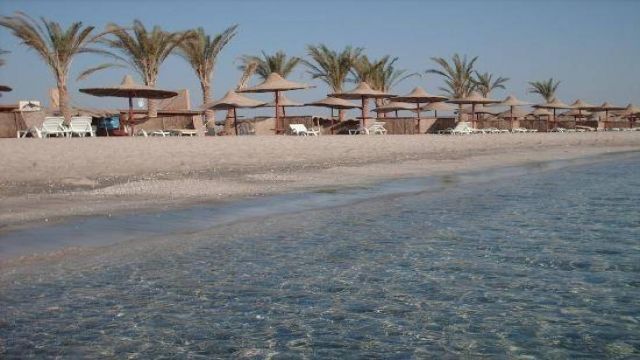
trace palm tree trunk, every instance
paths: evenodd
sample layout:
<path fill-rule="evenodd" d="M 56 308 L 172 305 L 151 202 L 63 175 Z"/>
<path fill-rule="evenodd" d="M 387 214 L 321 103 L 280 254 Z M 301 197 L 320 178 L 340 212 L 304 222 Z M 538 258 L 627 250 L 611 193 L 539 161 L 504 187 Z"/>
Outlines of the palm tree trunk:
<path fill-rule="evenodd" d="M 383 99 L 377 98 L 375 100 L 376 108 L 377 108 L 383 105 Z M 385 118 L 386 117 L 386 113 L 382 112 L 378 113 L 377 112 L 377 117 L 381 118 Z"/>
<path fill-rule="evenodd" d="M 227 112 L 224 125 L 224 131 L 226 135 L 230 135 L 232 131 L 233 126 L 234 114 L 234 110 L 232 109 L 228 109 Z"/>
<path fill-rule="evenodd" d="M 204 113 L 205 115 L 205 126 L 209 129 L 213 129 L 215 125 L 215 111 L 210 109 L 206 109 Z M 209 83 L 201 81 L 200 85 L 201 85 L 202 94 L 203 98 L 203 105 L 208 103 L 211 99 L 211 87 Z"/>
<path fill-rule="evenodd" d="M 65 122 L 68 124 L 71 118 L 71 111 L 69 103 L 69 96 L 67 87 L 65 79 L 59 79 L 57 84 L 59 96 L 59 108 L 62 115 L 65 119 Z"/>
<path fill-rule="evenodd" d="M 156 118 L 157 116 L 157 110 L 158 106 L 156 100 L 152 99 L 147 99 L 148 111 L 148 115 L 147 113 L 148 118 Z M 155 87 L 155 81 L 148 81 L 146 85 L 153 87 Z"/>

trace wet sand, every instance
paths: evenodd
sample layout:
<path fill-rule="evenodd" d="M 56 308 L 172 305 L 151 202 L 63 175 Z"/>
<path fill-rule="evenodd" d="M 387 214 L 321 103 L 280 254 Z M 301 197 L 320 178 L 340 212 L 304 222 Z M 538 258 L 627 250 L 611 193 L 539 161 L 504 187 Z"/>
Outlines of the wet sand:
<path fill-rule="evenodd" d="M 114 214 L 131 211 L 150 211 L 184 207 L 197 203 L 207 203 L 296 191 L 354 186 L 394 179 L 453 173 L 561 159 L 571 159 L 608 153 L 640 150 L 640 132 L 605 133 L 501 134 L 462 136 L 412 135 L 402 136 L 372 136 L 274 137 L 140 138 L 29 139 L 0 139 L 0 229 L 6 230 L 38 223 L 56 221 L 75 216 Z"/>

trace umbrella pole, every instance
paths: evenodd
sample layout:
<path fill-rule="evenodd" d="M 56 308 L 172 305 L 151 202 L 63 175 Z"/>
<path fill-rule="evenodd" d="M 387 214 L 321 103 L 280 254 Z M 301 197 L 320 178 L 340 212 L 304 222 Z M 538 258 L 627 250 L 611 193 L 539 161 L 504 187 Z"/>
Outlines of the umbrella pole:
<path fill-rule="evenodd" d="M 473 128 L 477 127 L 475 125 L 476 120 L 475 117 L 475 103 L 470 104 L 472 105 L 472 115 L 471 113 L 472 119 L 472 126 Z"/>
<path fill-rule="evenodd" d="M 417 122 L 417 132 L 419 135 L 420 131 L 420 103 L 416 103 Z"/>
<path fill-rule="evenodd" d="M 608 120 L 608 109 L 605 109 L 605 118 L 603 124 L 604 131 L 606 131 L 606 127 Z"/>
<path fill-rule="evenodd" d="M 130 136 L 133 136 L 134 132 L 133 112 L 133 103 L 132 98 L 130 95 L 128 99 L 129 101 L 129 106 L 128 123 L 130 124 L 131 128 L 131 132 Z"/>
<path fill-rule="evenodd" d="M 234 107 L 233 109 L 234 123 L 235 135 L 238 136 L 237 118 L 237 114 L 236 112 L 237 108 Z"/>
<path fill-rule="evenodd" d="M 510 116 L 511 114 L 510 118 L 511 122 L 510 123 L 510 130 L 513 131 L 513 120 L 514 122 L 513 113 L 513 106 L 511 106 L 510 109 Z"/>
<path fill-rule="evenodd" d="M 360 127 L 363 128 L 364 128 L 365 120 L 365 98 L 363 95 L 361 98 L 361 103 L 362 107 L 361 109 L 362 117 Z"/>
<path fill-rule="evenodd" d="M 398 118 L 398 110 L 395 110 L 395 117 Z"/>
<path fill-rule="evenodd" d="M 279 125 L 279 114 L 278 110 L 279 102 L 279 94 L 278 90 L 275 90 L 275 133 L 276 135 L 279 134 L 280 130 Z"/>

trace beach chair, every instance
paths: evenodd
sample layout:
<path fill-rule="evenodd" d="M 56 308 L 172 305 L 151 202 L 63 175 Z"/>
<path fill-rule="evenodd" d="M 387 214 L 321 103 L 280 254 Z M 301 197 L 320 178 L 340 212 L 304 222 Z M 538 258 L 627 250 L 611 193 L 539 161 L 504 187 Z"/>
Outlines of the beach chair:
<path fill-rule="evenodd" d="M 95 133 L 92 127 L 92 117 L 81 116 L 83 117 L 72 117 L 67 130 L 69 136 L 76 135 L 80 137 L 85 137 L 87 134 L 92 137 L 95 137 Z"/>
<path fill-rule="evenodd" d="M 44 121 L 41 128 L 37 130 L 39 130 L 42 137 L 45 138 L 52 136 L 52 135 L 57 137 L 62 136 L 67 136 L 68 130 L 63 126 L 64 118 L 62 117 L 45 117 Z"/>
<path fill-rule="evenodd" d="M 529 131 L 527 129 L 523 128 L 514 128 L 512 131 L 512 133 L 528 133 Z"/>
<path fill-rule="evenodd" d="M 453 135 L 459 135 L 472 134 L 475 130 L 470 127 L 468 122 L 459 122 L 456 126 L 456 127 L 452 129 L 449 133 Z"/>
<path fill-rule="evenodd" d="M 319 135 L 319 131 L 317 130 L 305 128 L 307 127 L 303 124 L 289 124 L 289 128 L 290 128 L 292 134 L 299 136 L 317 136 Z"/>
<path fill-rule="evenodd" d="M 370 127 L 366 128 L 364 128 L 364 133 L 368 135 L 372 134 L 383 135 L 387 134 L 387 130 L 384 127 L 385 122 L 374 122 Z"/>

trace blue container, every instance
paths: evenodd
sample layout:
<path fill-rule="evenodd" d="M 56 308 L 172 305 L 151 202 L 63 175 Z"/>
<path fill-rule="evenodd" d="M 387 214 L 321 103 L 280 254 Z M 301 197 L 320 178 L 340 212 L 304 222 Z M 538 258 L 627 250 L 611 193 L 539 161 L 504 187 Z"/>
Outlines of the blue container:
<path fill-rule="evenodd" d="M 98 128 L 109 130 L 119 129 L 120 125 L 120 123 L 119 116 L 111 116 L 113 117 L 108 117 L 100 119 L 98 126 Z"/>

